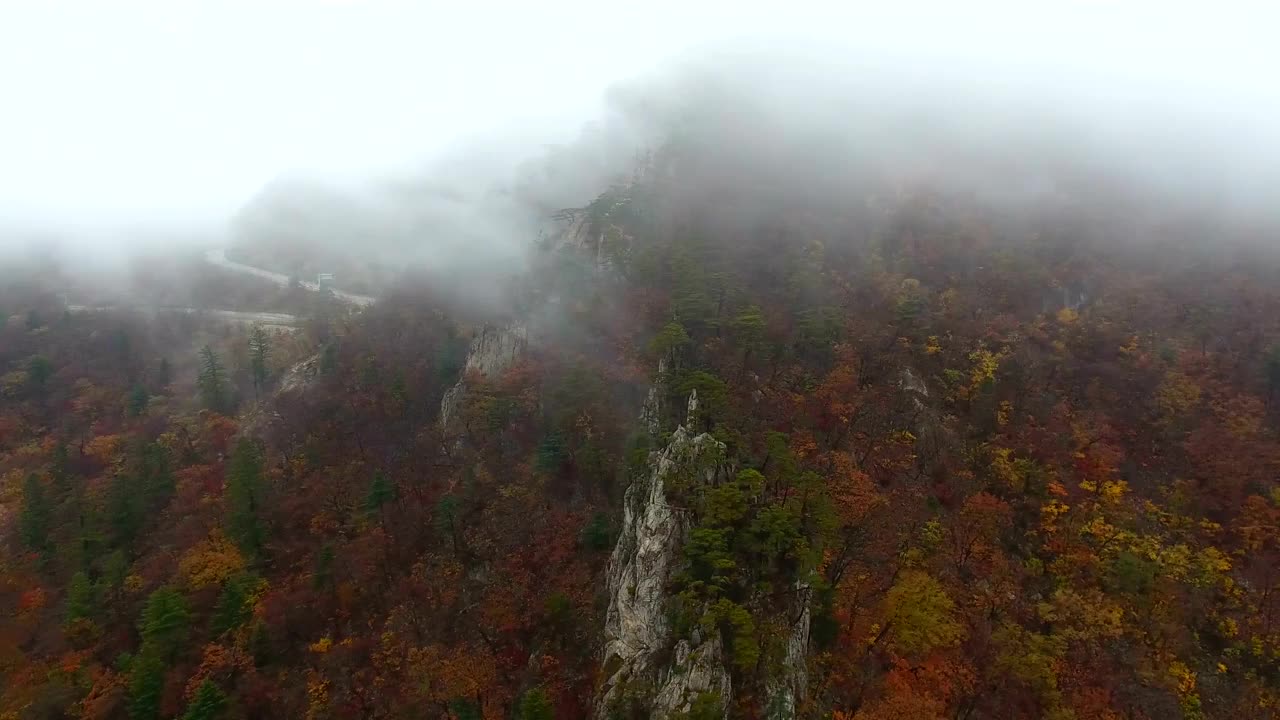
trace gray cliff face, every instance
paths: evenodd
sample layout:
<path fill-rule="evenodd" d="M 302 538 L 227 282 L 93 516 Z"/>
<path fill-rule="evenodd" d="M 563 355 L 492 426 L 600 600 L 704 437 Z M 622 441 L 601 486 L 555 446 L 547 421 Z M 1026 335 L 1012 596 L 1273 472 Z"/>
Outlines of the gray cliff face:
<path fill-rule="evenodd" d="M 502 328 L 486 325 L 473 339 L 470 349 L 466 358 L 464 373 L 477 373 L 487 376 L 494 376 L 500 374 L 513 365 L 526 349 L 528 342 L 527 330 L 521 325 L 513 325 Z"/>
<path fill-rule="evenodd" d="M 652 438 L 656 438 L 660 434 L 662 411 L 663 406 L 660 389 L 665 382 L 668 370 L 668 364 L 666 359 L 660 359 L 658 363 L 657 380 L 649 389 L 641 411 L 641 423 Z"/>
<path fill-rule="evenodd" d="M 651 473 L 646 481 L 633 483 L 625 494 L 622 532 L 611 557 L 608 574 L 609 605 L 605 629 L 604 667 L 607 676 L 598 696 L 595 717 L 606 718 L 611 704 L 621 700 L 628 690 L 636 689 L 652 700 L 649 716 L 663 719 L 686 709 L 699 694 L 713 690 L 727 701 L 732 689 L 718 637 L 697 643 L 685 638 L 675 638 L 668 619 L 667 583 L 681 564 L 680 552 L 690 525 L 683 511 L 669 505 L 665 493 L 666 480 L 683 469 L 706 466 L 707 482 L 724 470 L 718 460 L 725 447 L 706 433 L 695 435 L 684 426 L 678 426 L 666 448 L 650 454 Z M 690 398 L 690 415 L 697 406 L 696 394 Z"/>
<path fill-rule="evenodd" d="M 275 407 L 275 403 L 266 401 L 291 393 L 305 393 L 315 386 L 320 374 L 321 355 L 317 353 L 293 365 L 282 374 L 278 386 L 270 397 L 259 400 L 245 413 L 242 423 L 242 431 L 247 435 L 260 435 L 274 431 L 279 425 L 281 416 Z"/>
<path fill-rule="evenodd" d="M 938 460 L 940 450 L 947 445 L 947 429 L 944 417 L 931 396 L 926 381 L 910 367 L 903 367 L 898 374 L 898 387 L 904 406 L 911 414 L 909 429 L 916 435 L 918 460 L 925 470 Z"/>
<path fill-rule="evenodd" d="M 468 375 L 478 374 L 487 377 L 497 376 L 512 366 L 524 353 L 528 345 L 528 332 L 524 326 L 518 324 L 502 327 L 486 325 L 473 337 L 464 365 L 463 377 L 445 393 L 441 401 L 440 424 L 447 427 L 452 421 L 465 394 Z"/>
<path fill-rule="evenodd" d="M 696 647 L 692 646 L 690 641 L 683 639 L 677 642 L 672 660 L 653 702 L 652 718 L 667 718 L 677 713 L 687 711 L 692 701 L 705 692 L 716 692 L 726 704 L 732 696 L 731 680 L 724 666 L 724 656 L 719 637 L 712 637 Z"/>
<path fill-rule="evenodd" d="M 789 606 L 787 618 L 791 628 L 787 636 L 784 662 L 780 673 L 768 681 L 766 687 L 769 698 L 766 715 L 769 720 L 790 720 L 795 717 L 797 702 L 805 697 L 807 689 L 807 660 L 809 644 L 811 613 L 810 606 L 812 591 L 808 584 L 798 581 L 795 586 L 795 594 Z"/>
<path fill-rule="evenodd" d="M 913 369 L 909 367 L 905 367 L 900 371 L 898 387 L 904 392 L 916 396 L 917 403 L 922 398 L 928 399 L 929 395 L 928 389 L 924 380 L 917 375 Z"/>
<path fill-rule="evenodd" d="M 448 427 L 456 415 L 457 410 L 465 393 L 465 386 L 463 381 L 459 381 L 442 395 L 440 411 L 440 425 L 443 427 Z"/>
<path fill-rule="evenodd" d="M 596 271 L 606 272 L 613 268 L 618 257 L 626 254 L 634 238 L 628 235 L 622 226 L 614 221 L 614 215 L 631 202 L 631 195 L 646 172 L 641 164 L 634 175 L 626 182 L 612 187 L 609 193 L 587 207 L 578 209 L 562 211 L 555 216 L 555 225 L 542 233 L 554 249 L 572 248 L 581 255 L 591 259 Z M 652 162 L 637 158 L 638 163 Z"/>
<path fill-rule="evenodd" d="M 593 222 L 590 213 L 584 210 L 578 210 L 565 213 L 560 219 L 560 227 L 550 233 L 552 246 L 556 248 L 571 248 L 586 256 L 590 256 L 597 270 L 604 270 L 608 268 L 608 263 L 605 257 L 605 231 L 597 227 L 598 223 Z"/>
<path fill-rule="evenodd" d="M 1064 309 L 1079 310 L 1090 301 L 1087 283 L 1078 281 L 1059 286 L 1045 288 L 1042 292 L 1041 313 L 1053 313 Z"/>
<path fill-rule="evenodd" d="M 580 210 L 566 211 L 556 217 L 556 225 L 548 231 L 544 231 L 544 235 L 549 238 L 552 247 L 558 249 L 567 247 L 581 250 L 587 247 L 590 241 L 590 226 L 588 213 Z"/>

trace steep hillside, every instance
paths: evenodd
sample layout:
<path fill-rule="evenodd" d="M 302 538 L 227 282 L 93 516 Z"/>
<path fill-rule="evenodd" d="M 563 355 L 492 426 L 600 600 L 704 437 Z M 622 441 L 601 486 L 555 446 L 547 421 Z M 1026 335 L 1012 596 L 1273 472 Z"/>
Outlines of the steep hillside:
<path fill-rule="evenodd" d="M 1280 684 L 1280 262 L 1222 215 L 1066 181 L 1013 202 L 987 178 L 968 187 L 864 170 L 800 143 L 747 154 L 715 119 L 693 118 L 625 182 L 559 217 L 562 229 L 538 242 L 527 269 L 482 308 L 427 282 L 407 282 L 362 313 L 318 319 L 289 339 L 137 326 L 127 318 L 30 316 L 31 295 L 5 294 L 0 343 L 0 487 L 7 552 L 0 573 L 0 717 L 43 718 L 930 718 L 1255 718 L 1277 713 Z"/>

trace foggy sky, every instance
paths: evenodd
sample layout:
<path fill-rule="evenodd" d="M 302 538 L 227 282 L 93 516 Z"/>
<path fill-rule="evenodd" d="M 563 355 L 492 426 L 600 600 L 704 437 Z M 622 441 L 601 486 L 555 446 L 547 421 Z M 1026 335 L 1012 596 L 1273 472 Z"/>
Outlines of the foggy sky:
<path fill-rule="evenodd" d="M 783 88 L 760 82 L 761 94 L 795 117 L 830 116 L 832 107 L 808 107 L 816 88 L 850 82 L 850 95 L 947 111 L 944 122 L 985 129 L 988 143 L 1012 136 L 1011 148 L 1038 132 L 1028 119 L 1071 124 L 1089 148 L 1149 178 L 1218 186 L 1230 180 L 1261 190 L 1277 178 L 1280 54 L 1273 34 L 1280 14 L 1263 3 L 1183 9 L 1166 2 L 953 3 L 783 4 L 650 2 L 624 7 L 595 2 L 464 3 L 357 0 L 6 0 L 0 14 L 0 227 L 67 229 L 93 233 L 107 244 L 129 243 L 133 229 L 220 228 L 268 182 L 282 175 L 309 174 L 351 184 L 431 165 L 434 158 L 485 149 L 495 179 L 551 143 L 572 142 L 584 124 L 606 117 L 609 87 L 682 86 L 670 77 L 691 67 L 715 66 L 748 88 L 769 69 L 758 57 L 823 56 L 826 77 L 787 77 Z M 736 55 L 757 58 L 735 66 Z M 1211 166 L 1207 177 L 1186 177 Z"/>

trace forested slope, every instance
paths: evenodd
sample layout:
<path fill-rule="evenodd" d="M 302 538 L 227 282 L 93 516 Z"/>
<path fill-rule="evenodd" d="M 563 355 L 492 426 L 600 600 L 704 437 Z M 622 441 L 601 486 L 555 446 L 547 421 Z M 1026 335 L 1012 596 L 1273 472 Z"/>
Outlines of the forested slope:
<path fill-rule="evenodd" d="M 1280 291 L 1277 258 L 1226 222 L 1094 187 L 1011 204 L 975 191 L 845 172 L 825 163 L 819 148 L 791 148 L 767 161 L 702 141 L 696 124 L 543 241 L 501 300 L 482 307 L 412 278 L 362 313 L 328 313 L 294 336 L 147 325 L 127 316 L 60 317 L 17 288 L 5 294 L 0 342 L 0 469 L 5 549 L 0 585 L 0 718 L 568 718 L 719 717 L 1164 719 L 1273 717 L 1280 702 Z M 820 186 L 782 169 L 806 164 L 825 168 Z"/>

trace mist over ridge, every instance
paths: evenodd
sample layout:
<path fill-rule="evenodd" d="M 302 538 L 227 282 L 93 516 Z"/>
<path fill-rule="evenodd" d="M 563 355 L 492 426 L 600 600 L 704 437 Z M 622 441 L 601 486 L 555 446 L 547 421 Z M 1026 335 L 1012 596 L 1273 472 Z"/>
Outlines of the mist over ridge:
<path fill-rule="evenodd" d="M 1280 95 L 1267 77 L 1277 58 L 1260 35 L 1269 11 L 1212 14 L 1145 3 L 1115 7 L 1079 1 L 1030 10 L 1011 3 L 981 3 L 965 11 L 925 2 L 890 8 L 860 3 L 843 10 L 800 7 L 783 18 L 748 5 L 735 14 L 714 2 L 678 14 L 675 5 L 608 17 L 585 17 L 573 3 L 510 16 L 523 30 L 496 28 L 467 45 L 460 35 L 484 21 L 475 11 L 448 14 L 419 3 L 238 4 L 187 3 L 159 13 L 145 1 L 109 9 L 72 2 L 61 15 L 29 5 L 8 7 L 8 52 L 30 70 L 6 62 L 19 102 L 12 130 L 0 138 L 9 161 L 0 177 L 0 245 L 10 248 L 50 235 L 84 253 L 131 246 L 143 237 L 249 244 L 268 230 L 272 203 L 286 216 L 316 213 L 293 229 L 318 244 L 355 243 L 392 261 L 449 263 L 460 251 L 516 261 L 552 210 L 585 204 L 631 170 L 637 158 L 681 136 L 697 138 L 699 153 L 736 155 L 753 172 L 819 194 L 854 175 L 966 188 L 1008 202 L 1035 191 L 1086 192 L 1104 178 L 1118 190 L 1269 223 L 1275 203 L 1280 142 L 1273 122 Z M 414 28 L 430 28 L 430 40 L 415 42 Z"/>

